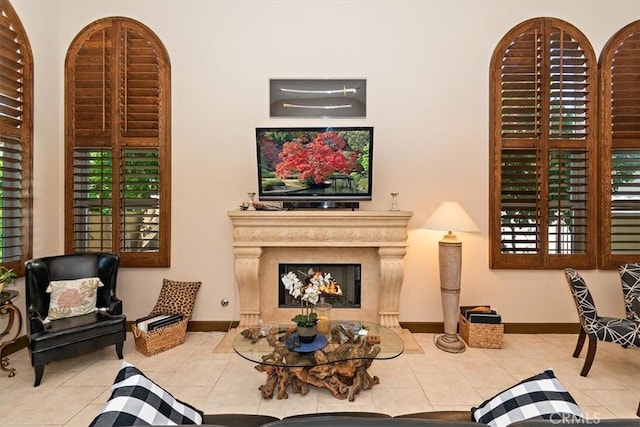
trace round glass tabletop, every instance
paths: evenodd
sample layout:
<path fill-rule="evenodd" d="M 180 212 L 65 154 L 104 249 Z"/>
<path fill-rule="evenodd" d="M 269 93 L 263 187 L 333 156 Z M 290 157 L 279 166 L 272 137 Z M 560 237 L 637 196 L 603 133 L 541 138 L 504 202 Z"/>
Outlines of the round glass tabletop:
<path fill-rule="evenodd" d="M 306 367 L 346 361 L 354 359 L 390 359 L 399 356 L 404 350 L 404 340 L 392 330 L 371 322 L 359 321 L 331 321 L 331 333 L 327 334 L 310 344 L 295 348 L 286 343 L 286 338 L 293 333 L 294 325 L 274 327 L 267 336 L 249 338 L 240 333 L 233 339 L 233 348 L 238 355 L 252 362 L 260 364 L 284 367 Z M 314 355 L 317 350 L 324 353 L 321 358 Z"/>

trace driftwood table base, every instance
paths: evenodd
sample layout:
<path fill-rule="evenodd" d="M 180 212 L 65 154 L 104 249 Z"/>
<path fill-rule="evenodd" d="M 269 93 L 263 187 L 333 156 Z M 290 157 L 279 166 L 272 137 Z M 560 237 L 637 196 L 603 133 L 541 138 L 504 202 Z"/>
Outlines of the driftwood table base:
<path fill-rule="evenodd" d="M 367 370 L 380 350 L 379 346 L 369 344 L 365 337 L 355 336 L 351 334 L 346 342 L 338 337 L 338 332 L 334 329 L 330 343 L 323 348 L 312 353 L 297 353 L 286 348 L 283 339 L 273 335 L 267 337 L 268 342 L 274 349 L 271 354 L 263 356 L 263 364 L 256 365 L 255 369 L 268 375 L 266 383 L 258 387 L 264 399 L 272 399 L 277 390 L 277 399 L 288 399 L 287 389 L 290 385 L 293 393 L 307 394 L 311 385 L 329 390 L 335 398 L 354 400 L 356 395 L 362 390 L 368 390 L 380 382 L 378 377 L 370 375 Z M 278 364 L 290 366 L 275 366 Z"/>

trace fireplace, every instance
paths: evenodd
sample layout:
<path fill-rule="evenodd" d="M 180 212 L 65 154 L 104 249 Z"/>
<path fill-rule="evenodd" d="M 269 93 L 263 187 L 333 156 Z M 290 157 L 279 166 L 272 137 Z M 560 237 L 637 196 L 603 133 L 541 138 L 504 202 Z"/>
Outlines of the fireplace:
<path fill-rule="evenodd" d="M 292 271 L 303 284 L 307 281 L 321 283 L 321 297 L 334 308 L 338 309 L 345 308 L 361 308 L 361 282 L 362 268 L 361 264 L 304 264 L 282 263 L 278 265 L 279 278 Z M 298 308 L 301 302 L 293 298 L 284 287 L 281 280 L 278 280 L 278 308 Z M 321 276 L 320 280 L 316 279 Z"/>
<path fill-rule="evenodd" d="M 403 277 L 403 259 L 406 253 L 407 239 L 407 225 L 413 213 L 400 211 L 244 211 L 228 211 L 233 227 L 235 275 L 238 289 L 240 319 L 239 327 L 255 325 L 261 320 L 287 323 L 298 312 L 300 308 L 279 308 L 278 288 L 284 287 L 280 284 L 279 265 L 284 263 L 311 265 L 325 265 L 346 263 L 361 264 L 361 284 L 367 288 L 360 296 L 360 308 L 346 308 L 339 311 L 340 318 L 376 322 L 385 327 L 399 328 L 399 306 Z"/>

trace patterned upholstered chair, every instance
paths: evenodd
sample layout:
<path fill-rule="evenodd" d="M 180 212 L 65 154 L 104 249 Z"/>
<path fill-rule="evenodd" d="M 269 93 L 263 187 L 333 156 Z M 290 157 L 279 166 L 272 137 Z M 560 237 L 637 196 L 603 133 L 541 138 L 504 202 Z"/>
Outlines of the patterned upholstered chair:
<path fill-rule="evenodd" d="M 594 301 L 584 280 L 578 272 L 568 267 L 565 271 L 565 276 L 575 302 L 579 317 L 581 328 L 576 347 L 573 354 L 575 358 L 579 356 L 587 336 L 589 340 L 588 350 L 580 375 L 586 377 L 594 360 L 598 341 L 609 342 L 619 344 L 625 348 L 631 346 L 640 346 L 640 324 L 628 319 L 599 316 L 595 306 Z"/>
<path fill-rule="evenodd" d="M 626 317 L 631 320 L 640 321 L 640 312 L 637 307 L 640 302 L 640 263 L 630 263 L 621 265 L 619 269 L 625 306 Z"/>

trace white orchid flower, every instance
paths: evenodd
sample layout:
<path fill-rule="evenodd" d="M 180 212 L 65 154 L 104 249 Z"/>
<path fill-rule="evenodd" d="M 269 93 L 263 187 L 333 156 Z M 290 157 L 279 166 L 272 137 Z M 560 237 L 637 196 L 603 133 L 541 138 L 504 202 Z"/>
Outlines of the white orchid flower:
<path fill-rule="evenodd" d="M 319 294 L 315 293 L 313 294 L 309 294 L 308 298 L 308 302 L 311 304 L 316 305 L 319 300 Z"/>
<path fill-rule="evenodd" d="M 313 284 L 305 287 L 304 292 L 302 296 L 302 301 L 305 301 L 315 305 L 318 302 L 319 298 L 319 290 L 317 285 Z"/>
<path fill-rule="evenodd" d="M 294 288 L 290 293 L 295 299 L 299 298 L 302 294 L 300 288 Z"/>
<path fill-rule="evenodd" d="M 282 276 L 281 280 L 286 290 L 290 293 L 292 296 L 296 289 L 301 289 L 302 285 L 296 274 L 290 271 L 290 272 Z"/>

